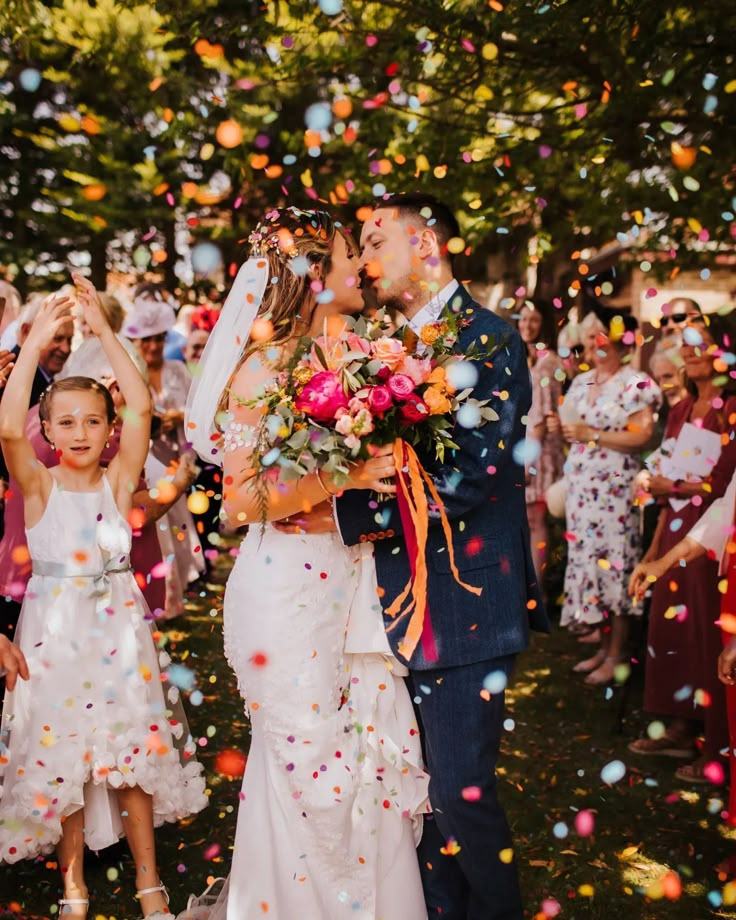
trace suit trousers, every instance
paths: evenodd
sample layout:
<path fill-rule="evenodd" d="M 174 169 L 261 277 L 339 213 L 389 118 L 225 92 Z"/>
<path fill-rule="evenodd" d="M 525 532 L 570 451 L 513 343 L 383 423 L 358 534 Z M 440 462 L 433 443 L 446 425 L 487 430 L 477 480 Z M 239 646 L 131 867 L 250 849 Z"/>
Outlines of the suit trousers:
<path fill-rule="evenodd" d="M 515 654 L 466 665 L 411 672 L 408 682 L 421 730 L 425 760 L 430 776 L 429 793 L 434 815 L 426 821 L 418 853 L 429 920 L 522 920 L 522 902 L 509 825 L 504 811 L 498 800 L 495 770 L 499 752 L 504 715 L 504 690 L 498 688 L 511 675 Z"/>

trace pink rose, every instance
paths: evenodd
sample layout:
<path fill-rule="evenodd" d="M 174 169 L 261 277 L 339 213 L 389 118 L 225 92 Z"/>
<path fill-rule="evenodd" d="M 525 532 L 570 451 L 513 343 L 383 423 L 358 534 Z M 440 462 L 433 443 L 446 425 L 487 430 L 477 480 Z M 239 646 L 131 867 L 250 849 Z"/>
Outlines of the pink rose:
<path fill-rule="evenodd" d="M 393 396 L 399 400 L 405 400 L 414 390 L 415 386 L 412 378 L 405 374 L 394 374 L 387 380 L 387 386 Z"/>
<path fill-rule="evenodd" d="M 406 350 L 402 342 L 398 339 L 384 336 L 373 343 L 373 355 L 391 370 L 395 370 L 407 356 Z"/>
<path fill-rule="evenodd" d="M 411 393 L 406 400 L 399 408 L 399 414 L 402 421 L 408 424 L 414 424 L 424 420 L 429 416 L 429 409 L 424 401 L 415 393 Z"/>
<path fill-rule="evenodd" d="M 341 380 L 333 371 L 323 371 L 313 375 L 296 399 L 295 404 L 297 410 L 303 412 L 318 421 L 327 422 L 335 419 L 340 409 L 346 409 L 349 404 Z"/>
<path fill-rule="evenodd" d="M 419 358 L 408 356 L 402 363 L 400 367 L 400 372 L 410 377 L 416 386 L 426 382 L 432 370 L 431 358 Z"/>
<path fill-rule="evenodd" d="M 346 335 L 346 340 L 349 350 L 354 352 L 361 351 L 366 354 L 370 354 L 370 342 L 354 333 L 350 333 Z"/>
<path fill-rule="evenodd" d="M 371 410 L 378 414 L 384 413 L 392 406 L 393 402 L 392 396 L 390 390 L 385 386 L 378 385 L 371 388 L 368 395 L 368 403 Z"/>

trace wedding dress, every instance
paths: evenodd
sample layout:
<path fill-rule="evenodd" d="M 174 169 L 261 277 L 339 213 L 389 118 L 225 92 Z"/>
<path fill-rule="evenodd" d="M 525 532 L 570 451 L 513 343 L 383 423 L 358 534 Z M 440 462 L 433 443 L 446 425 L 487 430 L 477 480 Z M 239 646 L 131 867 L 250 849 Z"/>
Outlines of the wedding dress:
<path fill-rule="evenodd" d="M 345 547 L 336 534 L 287 535 L 269 526 L 250 528 L 226 588 L 224 612 L 225 647 L 252 722 L 252 741 L 242 787 L 229 885 L 210 916 L 214 920 L 252 920 L 265 916 L 278 920 L 427 920 L 415 848 L 421 834 L 422 814 L 428 810 L 427 785 L 414 713 L 403 677 L 407 672 L 391 654 L 384 632 L 371 545 Z"/>

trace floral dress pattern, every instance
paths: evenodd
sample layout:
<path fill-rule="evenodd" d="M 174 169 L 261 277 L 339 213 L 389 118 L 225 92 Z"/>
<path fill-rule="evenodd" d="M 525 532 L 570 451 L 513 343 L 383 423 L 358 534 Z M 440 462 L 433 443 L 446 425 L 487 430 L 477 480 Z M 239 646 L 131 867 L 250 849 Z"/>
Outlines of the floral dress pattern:
<path fill-rule="evenodd" d="M 628 579 L 640 555 L 640 539 L 637 513 L 632 504 L 632 482 L 641 465 L 638 453 L 626 453 L 606 447 L 572 442 L 565 467 L 568 483 L 566 503 L 568 560 L 566 568 L 561 626 L 567 626 L 572 622 L 597 623 L 610 616 L 641 614 L 627 595 Z M 656 407 L 661 399 L 660 389 L 647 374 L 624 366 L 601 386 L 594 399 L 590 388 L 594 383 L 595 371 L 586 372 L 575 378 L 565 398 L 577 411 L 582 422 L 602 431 L 624 431 L 630 416 L 649 406 Z"/>

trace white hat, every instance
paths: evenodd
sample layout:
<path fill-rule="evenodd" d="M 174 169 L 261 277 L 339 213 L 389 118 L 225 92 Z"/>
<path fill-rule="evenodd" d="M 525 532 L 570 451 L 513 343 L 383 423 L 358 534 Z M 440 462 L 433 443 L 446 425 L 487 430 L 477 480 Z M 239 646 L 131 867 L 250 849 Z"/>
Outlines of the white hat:
<path fill-rule="evenodd" d="M 132 308 L 127 315 L 122 330 L 123 334 L 129 338 L 134 339 L 146 338 L 166 332 L 173 327 L 176 321 L 176 315 L 173 308 L 168 301 L 161 300 L 148 297 L 138 297 L 133 302 Z"/>

